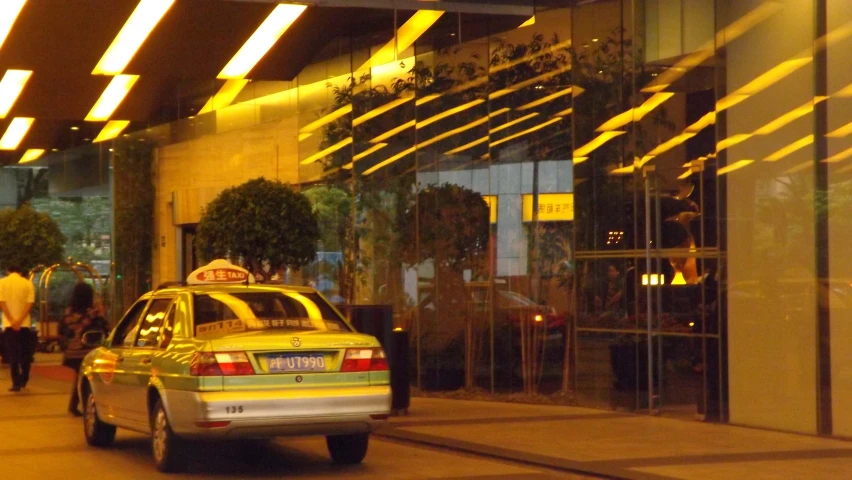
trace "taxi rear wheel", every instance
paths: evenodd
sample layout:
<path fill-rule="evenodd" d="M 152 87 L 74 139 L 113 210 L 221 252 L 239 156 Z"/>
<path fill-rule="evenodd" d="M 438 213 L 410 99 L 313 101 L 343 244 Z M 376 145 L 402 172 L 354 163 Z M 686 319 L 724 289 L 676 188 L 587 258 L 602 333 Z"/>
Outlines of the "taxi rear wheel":
<path fill-rule="evenodd" d="M 94 395 L 88 388 L 85 391 L 83 421 L 86 440 L 89 445 L 99 447 L 105 447 L 111 445 L 114 441 L 116 433 L 116 427 L 105 423 L 100 420 L 97 415 L 97 406 Z"/>
<path fill-rule="evenodd" d="M 162 401 L 158 399 L 151 417 L 152 443 L 152 452 L 157 469 L 163 472 L 177 472 L 181 464 L 180 458 L 184 449 L 184 442 L 172 432 Z"/>
<path fill-rule="evenodd" d="M 369 434 L 365 433 L 363 434 L 335 435 L 326 437 L 327 445 L 330 455 L 335 463 L 345 465 L 349 465 L 361 463 L 366 455 L 368 449 L 369 439 Z"/>

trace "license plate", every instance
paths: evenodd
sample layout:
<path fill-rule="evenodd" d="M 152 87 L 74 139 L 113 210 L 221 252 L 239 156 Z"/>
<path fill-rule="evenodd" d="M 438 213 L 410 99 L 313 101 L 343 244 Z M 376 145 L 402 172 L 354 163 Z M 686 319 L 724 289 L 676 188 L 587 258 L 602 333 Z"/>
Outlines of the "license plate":
<path fill-rule="evenodd" d="M 267 355 L 267 360 L 268 368 L 270 373 L 326 371 L 325 359 L 323 354 L 282 354 L 280 355 Z"/>

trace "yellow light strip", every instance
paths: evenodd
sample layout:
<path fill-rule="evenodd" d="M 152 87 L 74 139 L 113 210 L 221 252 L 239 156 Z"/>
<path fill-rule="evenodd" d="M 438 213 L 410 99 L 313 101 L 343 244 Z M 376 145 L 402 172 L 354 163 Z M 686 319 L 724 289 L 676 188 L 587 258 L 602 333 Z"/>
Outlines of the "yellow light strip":
<path fill-rule="evenodd" d="M 717 143 L 716 152 L 720 152 L 730 147 L 740 143 L 747 140 L 753 136 L 752 134 L 737 134 L 722 140 Z"/>
<path fill-rule="evenodd" d="M 337 143 L 326 148 L 306 158 L 299 163 L 305 165 L 313 163 L 325 157 L 334 152 L 339 150 L 348 145 L 352 144 L 353 140 L 352 136 L 342 140 Z"/>
<path fill-rule="evenodd" d="M 494 117 L 510 111 L 512 110 L 509 108 L 505 108 L 505 107 L 490 113 L 489 117 L 493 118 Z"/>
<path fill-rule="evenodd" d="M 362 70 L 375 67 L 395 61 L 397 54 L 405 51 L 443 15 L 444 11 L 432 10 L 418 10 L 412 17 L 401 26 L 396 33 L 395 37 L 388 42 L 382 47 L 365 63 L 357 70 Z"/>
<path fill-rule="evenodd" d="M 28 149 L 21 158 L 18 163 L 21 164 L 31 162 L 36 160 L 42 156 L 45 152 L 45 149 Z"/>
<path fill-rule="evenodd" d="M 369 141 L 372 143 L 378 143 L 388 139 L 403 131 L 413 127 L 417 124 L 415 120 L 410 121 L 384 133 Z"/>
<path fill-rule="evenodd" d="M 166 13 L 171 7 L 175 0 L 141 0 L 137 6 L 91 73 L 97 75 L 117 75 L 122 73 L 147 38 Z"/>
<path fill-rule="evenodd" d="M 108 122 L 94 140 L 93 143 L 98 143 L 116 138 L 130 125 L 130 121 L 122 120 L 114 120 Z"/>
<path fill-rule="evenodd" d="M 852 157 L 852 147 L 851 147 L 841 152 L 831 156 L 822 161 L 825 163 L 836 163 Z"/>
<path fill-rule="evenodd" d="M 518 83 L 504 89 L 498 90 L 489 94 L 489 99 L 493 100 L 509 94 L 532 85 L 539 84 L 554 77 L 571 70 L 571 66 L 569 65 L 558 69 Z M 576 91 L 577 95 L 578 95 L 582 92 Z M 493 73 L 494 69 L 491 70 Z"/>
<path fill-rule="evenodd" d="M 785 61 L 765 72 L 753 80 L 717 102 L 716 113 L 720 112 L 729 108 L 760 92 L 781 80 L 803 67 L 813 62 L 813 57 L 807 57 Z"/>
<path fill-rule="evenodd" d="M 553 115 L 554 117 L 559 116 L 561 116 L 562 117 L 571 115 L 573 112 L 573 108 L 569 108 L 562 111 L 558 112 Z"/>
<path fill-rule="evenodd" d="M 635 166 L 633 165 L 629 165 L 627 166 L 618 168 L 608 172 L 612 175 L 626 175 L 631 174 L 635 171 Z"/>
<path fill-rule="evenodd" d="M 535 25 L 536 19 L 535 15 L 533 15 L 527 20 L 521 24 L 518 28 L 522 28 L 530 26 Z"/>
<path fill-rule="evenodd" d="M 250 81 L 246 79 L 228 79 L 216 94 L 208 100 L 208 101 L 198 113 L 202 114 L 221 109 L 231 105 L 239 94 Z"/>
<path fill-rule="evenodd" d="M 2 0 L 0 3 L 0 47 L 1 49 L 12 28 L 16 20 L 24 6 L 27 0 Z"/>
<path fill-rule="evenodd" d="M 414 99 L 414 97 L 407 97 L 395 100 L 374 109 L 354 119 L 351 126 L 355 127 L 365 122 Z"/>
<path fill-rule="evenodd" d="M 535 117 L 539 115 L 538 111 L 525 116 L 511 121 L 490 129 L 490 133 L 495 133 L 510 127 L 527 120 Z"/>
<path fill-rule="evenodd" d="M 442 112 L 417 123 L 416 121 L 416 128 L 418 129 L 423 128 L 431 124 L 476 106 L 484 103 L 485 99 L 478 99 Z"/>
<path fill-rule="evenodd" d="M 26 84 L 30 78 L 33 72 L 26 70 L 7 70 L 0 81 L 0 119 L 5 118 L 9 113 L 22 92 Z"/>
<path fill-rule="evenodd" d="M 139 75 L 119 75 L 114 77 L 85 119 L 87 121 L 104 121 L 108 120 L 124 99 L 139 78 Z"/>
<path fill-rule="evenodd" d="M 305 126 L 300 129 L 298 133 L 312 133 L 325 125 L 334 121 L 352 112 L 352 105 L 350 104 L 336 110 Z"/>
<path fill-rule="evenodd" d="M 688 178 L 694 173 L 691 168 L 689 169 L 688 169 L 682 174 L 678 177 L 679 180 L 683 180 Z"/>
<path fill-rule="evenodd" d="M 606 122 L 596 129 L 597 132 L 604 132 L 616 130 L 632 122 L 638 122 L 646 115 L 672 97 L 675 93 L 667 92 L 656 93 L 646 100 L 639 106 L 628 110 L 622 113 L 617 115 Z"/>
<path fill-rule="evenodd" d="M 754 162 L 754 160 L 744 159 L 745 160 L 740 160 L 730 165 L 720 168 L 717 172 L 717 177 L 728 173 L 745 167 Z"/>
<path fill-rule="evenodd" d="M 612 139 L 626 133 L 623 131 L 608 131 L 600 134 L 594 139 L 573 152 L 573 157 L 586 157 L 593 151 Z"/>
<path fill-rule="evenodd" d="M 26 117 L 16 117 L 9 124 L 6 131 L 0 140 L 0 150 L 16 150 L 23 139 L 26 135 L 33 123 L 35 119 Z"/>
<path fill-rule="evenodd" d="M 492 74 L 500 71 L 505 70 L 524 63 L 527 63 L 540 57 L 559 49 L 570 47 L 571 43 L 571 40 L 567 40 L 553 45 L 547 48 L 543 48 L 535 53 L 525 57 L 492 67 L 489 70 Z"/>
<path fill-rule="evenodd" d="M 696 133 L 683 133 L 678 135 L 659 145 L 649 152 L 646 156 L 654 157 L 658 156 L 662 154 L 675 147 L 680 145 L 696 135 Z"/>
<path fill-rule="evenodd" d="M 791 174 L 806 170 L 812 167 L 813 163 L 811 161 L 808 161 L 801 163 L 789 169 L 784 172 L 786 174 Z"/>
<path fill-rule="evenodd" d="M 852 133 L 852 122 L 851 122 L 833 131 L 826 134 L 826 137 L 835 138 L 840 138 L 848 136 Z"/>
<path fill-rule="evenodd" d="M 518 110 L 522 111 L 530 109 L 542 105 L 558 98 L 569 94 L 572 92 L 572 88 L 570 86 L 569 88 L 556 92 L 552 94 L 518 107 Z"/>
<path fill-rule="evenodd" d="M 364 171 L 362 175 L 367 176 L 384 167 L 416 151 L 416 146 L 413 146 L 399 153 L 394 155 L 378 164 Z"/>
<path fill-rule="evenodd" d="M 453 87 L 443 93 L 437 94 L 431 94 L 421 98 L 416 101 L 416 105 L 420 106 L 424 104 L 448 94 L 458 93 L 480 85 L 487 84 L 488 76 L 482 76 L 463 84 Z"/>
<path fill-rule="evenodd" d="M 772 133 L 795 120 L 812 112 L 815 105 L 827 99 L 829 97 L 815 97 L 815 99 L 782 115 L 760 128 L 753 133 L 756 135 L 766 135 Z"/>
<path fill-rule="evenodd" d="M 460 153 L 466 150 L 481 144 L 489 141 L 490 137 L 487 135 L 485 136 L 449 151 L 445 152 L 445 155 L 452 155 Z"/>
<path fill-rule="evenodd" d="M 300 142 L 312 136 L 312 133 L 300 133 L 298 136 L 298 141 Z"/>
<path fill-rule="evenodd" d="M 852 97 L 852 84 L 850 84 L 835 93 L 832 97 L 843 98 L 848 98 Z"/>
<path fill-rule="evenodd" d="M 536 131 L 558 122 L 562 120 L 562 117 L 556 117 L 558 118 L 553 118 L 545 122 L 532 127 L 525 130 L 506 137 L 491 143 L 492 148 L 499 145 Z"/>
<path fill-rule="evenodd" d="M 424 97 L 417 99 L 416 103 L 416 107 L 426 103 L 439 98 L 442 97 L 442 94 L 431 94 Z"/>
<path fill-rule="evenodd" d="M 484 117 L 460 127 L 450 130 L 418 144 L 416 148 L 424 148 L 428 146 L 457 134 L 488 122 L 488 117 Z"/>
<path fill-rule="evenodd" d="M 353 163 L 387 146 L 387 143 L 379 143 L 372 146 L 366 150 L 353 156 Z"/>
<path fill-rule="evenodd" d="M 224 79 L 244 79 L 254 67 L 273 46 L 289 27 L 300 17 L 307 7 L 305 5 L 279 4 L 268 16 L 223 69 L 217 78 Z"/>
<path fill-rule="evenodd" d="M 775 162 L 800 149 L 812 144 L 814 140 L 814 135 L 812 134 L 795 141 L 763 159 L 764 161 Z"/>
<path fill-rule="evenodd" d="M 716 111 L 711 111 L 704 115 L 697 121 L 685 129 L 684 133 L 698 133 L 708 126 L 715 124 L 716 120 Z"/>

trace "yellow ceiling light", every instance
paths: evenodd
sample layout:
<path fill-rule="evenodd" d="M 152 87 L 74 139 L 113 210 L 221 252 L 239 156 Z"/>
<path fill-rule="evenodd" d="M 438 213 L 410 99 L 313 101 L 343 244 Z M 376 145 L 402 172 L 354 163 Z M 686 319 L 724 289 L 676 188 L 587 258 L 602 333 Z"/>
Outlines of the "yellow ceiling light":
<path fill-rule="evenodd" d="M 139 78 L 139 75 L 119 75 L 114 77 L 85 119 L 87 121 L 104 121 L 108 120 L 127 95 Z"/>
<path fill-rule="evenodd" d="M 573 157 L 572 161 L 574 165 L 587 161 L 589 157 Z"/>
<path fill-rule="evenodd" d="M 510 108 L 506 108 L 504 107 L 493 112 L 489 113 L 489 117 L 493 118 L 494 117 L 510 111 L 512 110 Z"/>
<path fill-rule="evenodd" d="M 660 145 L 659 145 L 649 152 L 647 155 L 651 157 L 655 157 L 660 155 L 675 147 L 680 145 L 696 135 L 696 133 L 683 133 L 672 138 Z"/>
<path fill-rule="evenodd" d="M 764 161 L 774 162 L 782 159 L 792 153 L 813 143 L 814 139 L 814 135 L 812 134 L 795 141 L 764 158 Z"/>
<path fill-rule="evenodd" d="M 850 84 L 833 94 L 832 97 L 843 98 L 848 98 L 852 97 L 852 84 Z"/>
<path fill-rule="evenodd" d="M 416 122 L 416 128 L 419 129 L 423 128 L 429 125 L 471 108 L 485 103 L 485 99 L 479 99 L 472 101 L 447 110 L 419 122 Z"/>
<path fill-rule="evenodd" d="M 130 125 L 130 121 L 122 120 L 115 120 L 113 121 L 109 121 L 94 140 L 93 143 L 98 143 L 116 138 Z"/>
<path fill-rule="evenodd" d="M 499 98 L 532 85 L 538 85 L 554 77 L 571 70 L 571 66 L 568 65 L 532 78 L 527 80 L 516 83 L 509 87 L 490 93 L 488 99 L 493 100 Z M 579 88 L 574 94 L 578 95 L 582 92 Z M 490 70 L 493 74 L 494 69 Z"/>
<path fill-rule="evenodd" d="M 173 4 L 175 0 L 141 0 L 137 6 L 94 69 L 92 75 L 116 75 L 121 74 L 155 27 Z"/>
<path fill-rule="evenodd" d="M 765 72 L 753 80 L 717 102 L 717 113 L 727 109 L 762 91 L 788 76 L 803 67 L 813 62 L 813 56 L 803 58 L 799 58 L 785 61 Z"/>
<path fill-rule="evenodd" d="M 354 119 L 351 126 L 355 127 L 367 121 L 410 101 L 414 99 L 414 97 L 408 97 L 395 100 L 379 107 L 375 108 L 364 114 Z"/>
<path fill-rule="evenodd" d="M 722 140 L 717 143 L 716 152 L 720 152 L 730 147 L 740 143 L 747 140 L 753 136 L 752 134 L 737 134 Z"/>
<path fill-rule="evenodd" d="M 533 15 L 527 20 L 521 24 L 518 28 L 522 28 L 530 26 L 535 25 L 536 21 L 536 19 L 535 15 Z"/>
<path fill-rule="evenodd" d="M 745 167 L 754 162 L 754 160 L 748 159 L 743 159 L 745 160 L 740 160 L 729 165 L 718 169 L 717 176 L 720 176 L 731 172 Z"/>
<path fill-rule="evenodd" d="M 300 133 L 298 136 L 298 141 L 300 142 L 308 138 L 314 134 L 311 133 Z"/>
<path fill-rule="evenodd" d="M 300 17 L 307 7 L 305 5 L 279 4 L 274 9 L 234 56 L 219 74 L 217 78 L 224 79 L 244 79 L 255 66 L 294 22 Z"/>
<path fill-rule="evenodd" d="M 304 134 L 309 133 L 313 133 L 320 128 L 352 112 L 352 105 L 350 104 L 336 110 L 330 114 L 326 115 L 315 121 L 303 127 L 299 131 L 299 133 Z"/>
<path fill-rule="evenodd" d="M 447 94 L 459 93 L 474 87 L 486 84 L 488 80 L 488 76 L 483 75 L 475 79 L 460 85 L 453 87 L 442 93 L 438 94 L 431 94 L 420 98 L 416 101 L 416 105 L 419 106 L 439 98 Z"/>
<path fill-rule="evenodd" d="M 563 96 L 570 94 L 572 92 L 572 88 L 570 86 L 569 88 L 562 90 L 546 96 L 539 99 L 518 107 L 518 110 L 522 111 L 537 107 L 544 104 Z"/>
<path fill-rule="evenodd" d="M 553 115 L 554 117 L 558 116 L 562 117 L 571 115 L 573 112 L 573 108 L 569 108 L 558 112 Z"/>
<path fill-rule="evenodd" d="M 365 177 L 384 167 L 416 151 L 416 147 L 411 147 L 396 154 L 366 170 L 362 173 Z"/>
<path fill-rule="evenodd" d="M 31 162 L 36 160 L 42 156 L 45 152 L 45 149 L 28 149 L 21 158 L 18 163 L 21 164 Z"/>
<path fill-rule="evenodd" d="M 813 167 L 813 163 L 810 161 L 806 161 L 786 170 L 784 173 L 787 174 L 793 174 L 810 168 Z"/>
<path fill-rule="evenodd" d="M 678 177 L 679 180 L 683 180 L 689 178 L 693 173 L 692 169 L 690 168 Z"/>
<path fill-rule="evenodd" d="M 698 133 L 708 126 L 715 124 L 716 120 L 716 111 L 711 111 L 704 115 L 697 121 L 689 126 L 685 129 L 684 133 Z"/>
<path fill-rule="evenodd" d="M 2 137 L 0 137 L 0 150 L 16 150 L 23 139 L 26 135 L 33 123 L 35 119 L 26 117 L 16 117 L 9 124 L 6 131 Z"/>
<path fill-rule="evenodd" d="M 636 167 L 633 165 L 629 165 L 627 166 L 618 168 L 608 172 L 612 175 L 627 175 L 632 174 L 635 170 Z"/>
<path fill-rule="evenodd" d="M 372 146 L 366 150 L 360 153 L 353 156 L 353 163 L 361 159 L 366 157 L 375 152 L 389 145 L 385 143 L 379 143 Z"/>
<path fill-rule="evenodd" d="M 467 130 L 471 129 L 488 122 L 488 117 L 484 117 L 460 127 L 450 130 L 418 144 L 416 148 L 424 148 L 435 143 Z"/>
<path fill-rule="evenodd" d="M 852 133 L 852 122 L 847 124 L 826 134 L 827 137 L 834 138 L 842 138 L 848 136 Z"/>
<path fill-rule="evenodd" d="M 303 165 L 311 164 L 339 150 L 348 145 L 352 144 L 353 140 L 352 136 L 340 141 L 335 144 L 328 147 L 306 158 L 300 162 Z"/>
<path fill-rule="evenodd" d="M 491 143 L 491 147 L 499 145 L 536 131 L 544 128 L 558 122 L 562 120 L 562 117 L 556 117 L 558 118 L 553 118 L 547 121 L 525 130 L 506 137 Z"/>
<path fill-rule="evenodd" d="M 374 143 L 379 143 L 384 141 L 394 136 L 399 133 L 415 126 L 417 121 L 411 120 L 374 138 L 369 142 Z"/>
<path fill-rule="evenodd" d="M 490 133 L 495 133 L 510 127 L 527 120 L 535 117 L 539 115 L 538 111 L 525 116 L 508 122 L 498 126 L 490 129 Z"/>
<path fill-rule="evenodd" d="M 16 20 L 24 6 L 27 0 L 2 0 L 0 3 L 0 49 L 2 46 L 9 34 Z"/>
<path fill-rule="evenodd" d="M 829 163 L 835 163 L 840 162 L 851 157 L 852 157 L 852 147 L 851 147 L 841 152 L 827 158 L 822 162 Z"/>
<path fill-rule="evenodd" d="M 815 99 L 780 116 L 758 129 L 753 133 L 756 135 L 767 135 L 774 132 L 797 119 L 810 113 L 813 111 L 815 105 L 827 99 L 828 97 L 821 96 L 823 97 L 815 97 Z"/>
<path fill-rule="evenodd" d="M 225 83 L 213 97 L 211 97 L 198 113 L 202 114 L 221 109 L 231 105 L 238 95 L 250 81 L 246 79 L 229 79 Z"/>
<path fill-rule="evenodd" d="M 623 131 L 608 131 L 602 133 L 586 144 L 573 152 L 573 157 L 584 157 L 586 156 L 610 140 L 626 133 Z"/>
<path fill-rule="evenodd" d="M 646 115 L 672 97 L 675 93 L 667 92 L 656 93 L 646 100 L 639 106 L 628 110 L 614 117 L 598 127 L 597 132 L 604 132 L 616 130 L 632 122 L 638 122 Z"/>
<path fill-rule="evenodd" d="M 0 82 L 0 119 L 5 118 L 9 113 L 22 92 L 33 72 L 26 70 L 7 70 Z"/>
<path fill-rule="evenodd" d="M 369 60 L 358 69 L 359 70 L 376 67 L 395 61 L 398 53 L 403 52 L 413 45 L 420 36 L 424 33 L 443 15 L 444 11 L 432 10 L 418 10 L 415 14 L 398 29 L 396 36 L 379 49 Z"/>
<path fill-rule="evenodd" d="M 489 141 L 490 137 L 487 135 L 458 147 L 446 152 L 445 151 L 445 155 L 453 155 L 457 154 L 474 147 L 481 144 Z"/>

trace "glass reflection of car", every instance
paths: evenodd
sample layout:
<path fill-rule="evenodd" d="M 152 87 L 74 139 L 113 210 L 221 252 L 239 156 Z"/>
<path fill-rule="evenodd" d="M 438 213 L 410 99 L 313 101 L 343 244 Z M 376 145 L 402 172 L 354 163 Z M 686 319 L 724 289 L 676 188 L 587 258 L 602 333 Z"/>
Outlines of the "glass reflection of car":
<path fill-rule="evenodd" d="M 160 471 L 179 470 L 186 443 L 196 439 L 263 438 L 292 435 L 326 435 L 328 450 L 338 464 L 360 463 L 367 452 L 369 433 L 386 421 L 390 408 L 389 372 L 386 357 L 376 338 L 357 333 L 321 295 L 311 288 L 239 284 L 167 288 L 143 295 L 129 310 L 103 344 L 84 359 L 78 386 L 84 405 L 85 436 L 91 446 L 107 446 L 113 442 L 117 426 L 151 435 L 154 460 Z M 91 344 L 100 340 L 89 335 L 85 340 Z"/>

